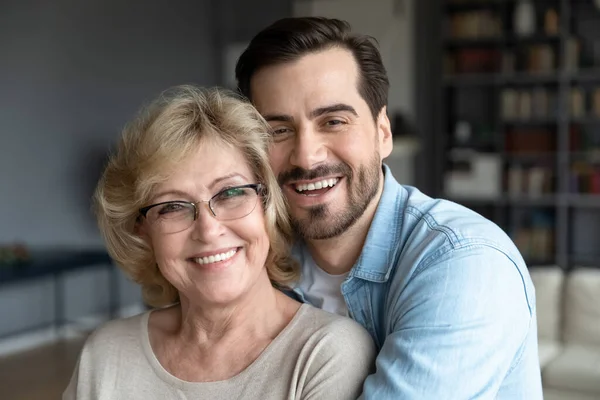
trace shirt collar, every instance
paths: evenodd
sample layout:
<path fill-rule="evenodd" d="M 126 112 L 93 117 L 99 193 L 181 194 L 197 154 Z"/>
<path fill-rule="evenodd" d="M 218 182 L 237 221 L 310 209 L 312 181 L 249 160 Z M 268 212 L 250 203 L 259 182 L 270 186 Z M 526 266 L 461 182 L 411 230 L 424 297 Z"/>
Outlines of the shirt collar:
<path fill-rule="evenodd" d="M 400 241 L 401 228 L 403 221 L 403 209 L 408 195 L 407 190 L 396 181 L 387 165 L 383 164 L 384 180 L 383 191 L 372 222 L 370 226 L 364 246 L 359 257 L 351 271 L 350 275 L 358 278 L 375 282 L 384 282 L 388 280 L 394 263 L 397 248 L 396 244 Z"/>

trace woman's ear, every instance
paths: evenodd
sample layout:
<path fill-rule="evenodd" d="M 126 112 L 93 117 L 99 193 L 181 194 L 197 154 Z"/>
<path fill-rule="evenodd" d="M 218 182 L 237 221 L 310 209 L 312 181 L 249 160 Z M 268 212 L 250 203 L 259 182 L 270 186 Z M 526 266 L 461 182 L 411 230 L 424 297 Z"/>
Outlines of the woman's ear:
<path fill-rule="evenodd" d="M 137 219 L 134 226 L 134 234 L 143 239 L 147 241 L 149 241 L 149 234 L 147 226 L 145 219 L 140 216 Z"/>

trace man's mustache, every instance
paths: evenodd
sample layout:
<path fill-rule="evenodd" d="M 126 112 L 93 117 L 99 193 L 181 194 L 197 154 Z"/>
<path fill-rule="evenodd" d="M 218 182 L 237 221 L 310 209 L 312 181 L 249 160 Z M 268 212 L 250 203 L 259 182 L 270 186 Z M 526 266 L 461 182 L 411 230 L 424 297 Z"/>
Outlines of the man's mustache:
<path fill-rule="evenodd" d="M 334 175 L 342 175 L 351 178 L 352 174 L 352 171 L 349 166 L 343 163 L 333 165 L 320 165 L 312 169 L 308 170 L 298 167 L 292 168 L 291 170 L 285 171 L 279 174 L 278 177 L 279 184 L 282 185 L 289 183 L 290 181 L 307 180 L 312 180 L 323 177 Z"/>

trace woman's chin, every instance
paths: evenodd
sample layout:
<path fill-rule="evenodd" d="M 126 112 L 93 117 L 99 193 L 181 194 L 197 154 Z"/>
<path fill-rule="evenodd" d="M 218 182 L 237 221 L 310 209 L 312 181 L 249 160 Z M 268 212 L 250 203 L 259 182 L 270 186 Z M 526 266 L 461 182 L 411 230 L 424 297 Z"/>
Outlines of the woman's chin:
<path fill-rule="evenodd" d="M 240 287 L 222 286 L 215 285 L 208 289 L 204 288 L 199 290 L 196 296 L 191 297 L 189 301 L 195 302 L 199 307 L 208 306 L 212 306 L 225 307 L 232 306 L 240 302 L 247 292 L 248 291 Z"/>

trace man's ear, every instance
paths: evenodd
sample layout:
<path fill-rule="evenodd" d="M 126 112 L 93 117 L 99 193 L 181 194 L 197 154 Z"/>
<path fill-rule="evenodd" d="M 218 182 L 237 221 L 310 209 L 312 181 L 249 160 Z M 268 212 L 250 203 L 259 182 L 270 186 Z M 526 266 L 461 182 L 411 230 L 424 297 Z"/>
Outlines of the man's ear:
<path fill-rule="evenodd" d="M 385 105 L 381 110 L 377 118 L 376 124 L 378 132 L 379 150 L 381 158 L 383 159 L 387 157 L 391 154 L 393 148 L 393 144 L 391 126 L 390 121 L 387 115 L 387 108 Z"/>

